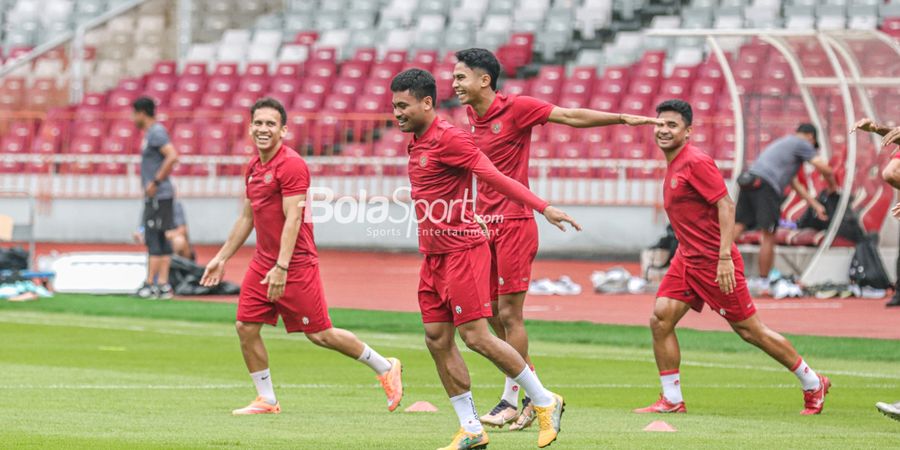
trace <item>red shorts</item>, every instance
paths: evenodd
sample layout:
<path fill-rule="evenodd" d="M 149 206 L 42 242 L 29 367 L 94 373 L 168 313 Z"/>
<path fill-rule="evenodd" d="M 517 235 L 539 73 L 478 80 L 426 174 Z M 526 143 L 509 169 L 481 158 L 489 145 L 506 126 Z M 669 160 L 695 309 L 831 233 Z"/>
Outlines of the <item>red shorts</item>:
<path fill-rule="evenodd" d="M 716 267 L 700 268 L 687 267 L 681 260 L 680 256 L 676 255 L 672 260 L 669 268 L 661 283 L 657 293 L 657 297 L 666 297 L 685 302 L 698 312 L 702 311 L 704 303 L 731 323 L 745 320 L 751 317 L 757 312 L 748 290 L 744 272 L 743 258 L 734 259 L 736 287 L 731 294 L 724 294 L 716 282 Z"/>
<path fill-rule="evenodd" d="M 418 290 L 418 300 L 423 323 L 452 322 L 456 326 L 482 318 L 492 317 L 492 312 L 489 297 L 490 253 L 487 242 L 472 248 L 446 254 L 426 255 L 420 270 L 420 282 Z"/>
<path fill-rule="evenodd" d="M 532 264 L 538 249 L 538 232 L 535 219 L 511 219 L 500 222 L 487 224 L 491 254 L 490 299 L 497 302 L 499 295 L 518 293 L 527 291 L 529 287 Z"/>
<path fill-rule="evenodd" d="M 259 284 L 265 276 L 251 268 L 247 270 L 241 286 L 237 314 L 237 321 L 252 323 L 265 323 L 273 326 L 277 324 L 278 316 L 282 317 L 286 331 L 290 333 L 295 332 L 316 333 L 332 327 L 317 264 L 296 269 L 292 269 L 285 287 L 284 295 L 276 302 L 270 302 L 267 298 L 268 285 Z"/>

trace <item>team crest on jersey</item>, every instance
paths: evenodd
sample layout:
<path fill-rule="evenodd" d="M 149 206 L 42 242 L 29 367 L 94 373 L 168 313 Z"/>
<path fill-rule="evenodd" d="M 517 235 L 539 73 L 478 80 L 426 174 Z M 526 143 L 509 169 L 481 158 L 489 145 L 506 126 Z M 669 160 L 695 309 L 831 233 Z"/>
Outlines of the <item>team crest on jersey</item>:
<path fill-rule="evenodd" d="M 462 309 L 461 306 L 457 306 L 456 305 L 455 310 L 457 314 L 461 314 L 462 313 Z"/>
<path fill-rule="evenodd" d="M 266 173 L 263 180 L 265 184 L 267 184 L 271 183 L 273 179 L 273 175 L 270 173 Z"/>
<path fill-rule="evenodd" d="M 471 126 L 471 131 L 474 135 L 475 130 L 475 126 L 473 126 L 475 125 Z"/>
<path fill-rule="evenodd" d="M 421 156 L 419 160 L 419 164 L 421 167 L 425 167 L 427 165 L 428 161 L 428 157 L 424 155 L 422 156 Z"/>
<path fill-rule="evenodd" d="M 671 188 L 674 189 L 677 187 L 677 179 L 675 179 L 673 178 L 670 183 Z"/>
<path fill-rule="evenodd" d="M 491 129 L 493 133 L 493 134 L 497 134 L 501 132 L 502 128 L 502 126 L 501 122 L 495 122 L 494 124 L 493 122 Z"/>

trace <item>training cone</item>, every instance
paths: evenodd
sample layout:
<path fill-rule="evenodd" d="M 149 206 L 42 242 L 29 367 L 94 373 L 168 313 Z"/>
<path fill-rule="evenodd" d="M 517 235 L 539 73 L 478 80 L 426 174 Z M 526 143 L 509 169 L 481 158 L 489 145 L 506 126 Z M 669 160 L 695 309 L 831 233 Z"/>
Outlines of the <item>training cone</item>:
<path fill-rule="evenodd" d="M 677 430 L 666 422 L 657 420 L 652 422 L 643 429 L 643 431 L 654 432 L 676 432 Z"/>
<path fill-rule="evenodd" d="M 406 412 L 437 412 L 438 410 L 434 405 L 429 402 L 425 401 L 417 401 L 411 405 L 404 410 Z"/>

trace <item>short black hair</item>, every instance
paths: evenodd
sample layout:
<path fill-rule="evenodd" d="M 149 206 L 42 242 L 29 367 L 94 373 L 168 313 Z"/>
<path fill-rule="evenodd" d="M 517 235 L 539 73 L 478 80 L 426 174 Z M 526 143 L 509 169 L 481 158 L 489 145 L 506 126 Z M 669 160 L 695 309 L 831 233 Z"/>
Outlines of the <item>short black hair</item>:
<path fill-rule="evenodd" d="M 481 48 L 470 48 L 464 50 L 458 51 L 455 55 L 458 61 L 463 63 L 473 70 L 478 69 L 482 70 L 490 76 L 490 86 L 492 90 L 496 91 L 501 67 L 499 62 L 493 53 L 488 50 Z"/>
<path fill-rule="evenodd" d="M 145 114 L 150 117 L 154 117 L 155 113 L 156 105 L 153 99 L 143 96 L 136 99 L 132 104 L 134 112 L 140 112 Z"/>
<path fill-rule="evenodd" d="M 287 124 L 287 116 L 286 111 L 282 103 L 275 99 L 271 97 L 265 97 L 256 101 L 250 110 L 251 114 L 251 122 L 253 116 L 257 110 L 265 108 L 269 108 L 277 110 L 281 116 L 281 125 L 284 126 Z"/>
<path fill-rule="evenodd" d="M 412 68 L 403 71 L 396 75 L 393 79 L 390 87 L 392 92 L 398 92 L 409 91 L 416 99 L 421 100 L 427 97 L 431 97 L 436 103 L 436 83 L 434 77 L 427 71 L 416 68 Z"/>
<path fill-rule="evenodd" d="M 686 125 L 691 127 L 693 115 L 691 105 L 686 101 L 678 99 L 671 99 L 661 102 L 656 108 L 657 115 L 666 111 L 673 111 L 679 113 L 682 117 Z"/>

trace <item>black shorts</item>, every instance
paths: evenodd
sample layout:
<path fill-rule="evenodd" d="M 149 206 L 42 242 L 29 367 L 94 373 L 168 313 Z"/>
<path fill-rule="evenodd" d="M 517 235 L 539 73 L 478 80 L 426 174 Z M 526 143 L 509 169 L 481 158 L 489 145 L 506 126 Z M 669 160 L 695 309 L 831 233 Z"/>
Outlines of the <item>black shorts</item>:
<path fill-rule="evenodd" d="M 173 252 L 171 244 L 165 236 L 165 232 L 175 228 L 174 223 L 174 218 L 173 199 L 160 199 L 152 198 L 145 200 L 143 215 L 144 239 L 148 249 L 148 253 L 153 256 L 162 256 L 171 255 Z"/>
<path fill-rule="evenodd" d="M 747 230 L 759 229 L 765 231 L 774 232 L 778 226 L 781 213 L 782 198 L 775 188 L 764 181 L 759 188 L 754 190 L 741 189 L 738 196 L 735 221 L 744 225 Z"/>

